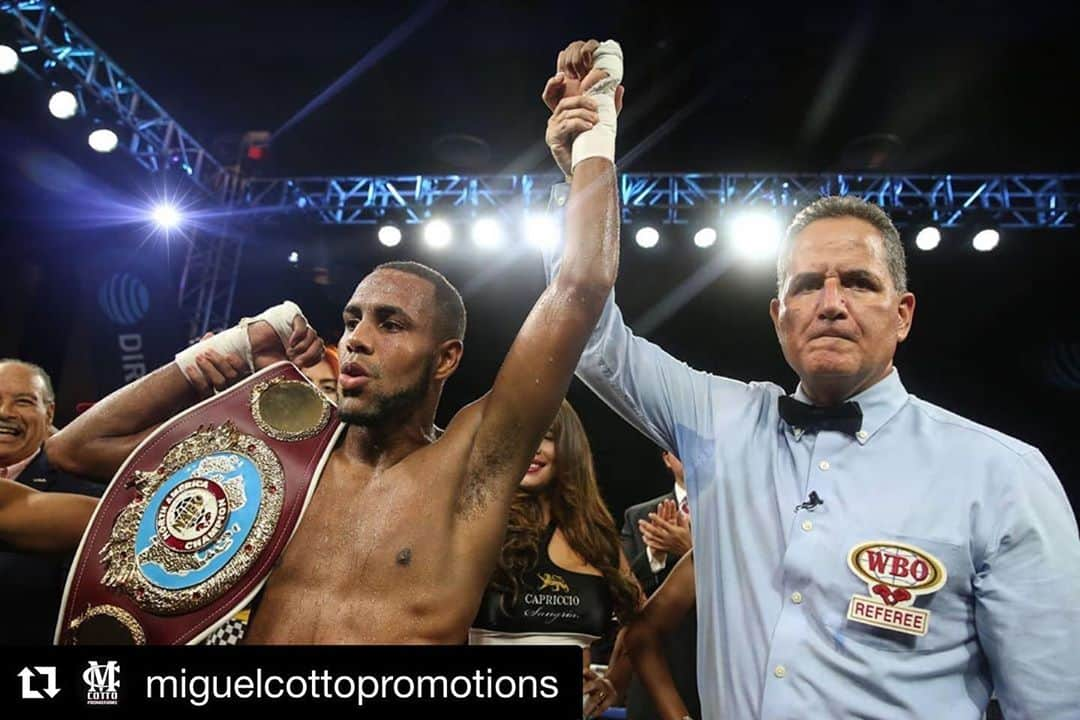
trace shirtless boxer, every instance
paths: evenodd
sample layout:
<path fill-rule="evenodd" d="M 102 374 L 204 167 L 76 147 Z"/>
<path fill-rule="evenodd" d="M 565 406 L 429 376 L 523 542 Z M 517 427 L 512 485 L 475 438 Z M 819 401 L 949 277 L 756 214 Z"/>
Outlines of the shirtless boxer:
<path fill-rule="evenodd" d="M 572 188 L 565 221 L 566 251 L 562 269 L 526 318 L 488 394 L 459 411 L 439 438 L 432 424 L 443 385 L 458 367 L 463 351 L 464 311 L 459 295 L 442 276 L 416 263 L 382 265 L 362 280 L 344 310 L 345 331 L 339 343 L 341 364 L 339 414 L 348 427 L 330 458 L 304 517 L 267 583 L 245 639 L 251 643 L 463 643 L 495 564 L 513 495 L 565 394 L 576 364 L 615 280 L 618 262 L 619 218 L 613 160 L 617 85 L 621 77 L 621 53 L 616 43 L 607 43 L 592 57 L 572 58 L 571 71 L 594 66 L 588 78 L 577 74 L 567 81 L 563 132 L 576 135 Z M 171 363 L 103 400 L 48 442 L 49 460 L 71 471 L 113 472 L 151 429 L 199 399 L 198 383 L 224 388 L 248 372 L 287 358 L 302 366 L 317 361 L 321 346 L 301 315 L 295 315 L 285 343 L 266 321 L 247 325 L 252 359 L 195 349 L 197 368 Z"/>

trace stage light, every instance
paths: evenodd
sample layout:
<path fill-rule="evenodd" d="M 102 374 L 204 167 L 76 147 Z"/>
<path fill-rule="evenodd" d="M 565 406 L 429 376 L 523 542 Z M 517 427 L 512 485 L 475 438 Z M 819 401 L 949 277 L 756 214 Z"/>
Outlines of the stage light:
<path fill-rule="evenodd" d="M 387 247 L 395 247 L 401 242 L 402 236 L 400 229 L 392 225 L 383 225 L 378 232 L 378 238 L 380 243 Z"/>
<path fill-rule="evenodd" d="M 452 240 L 452 230 L 448 223 L 439 219 L 435 219 L 427 222 L 424 229 L 424 240 L 427 245 L 432 248 L 443 248 L 449 245 Z"/>
<path fill-rule="evenodd" d="M 65 90 L 61 90 L 54 93 L 49 100 L 48 107 L 51 114 L 58 119 L 67 119 L 72 117 L 78 112 L 78 101 L 75 95 L 69 91 Z"/>
<path fill-rule="evenodd" d="M 655 247 L 658 243 L 660 235 L 656 229 L 650 226 L 646 226 L 638 230 L 635 236 L 635 242 L 641 247 L 646 249 Z"/>
<path fill-rule="evenodd" d="M 162 229 L 167 231 L 178 227 L 182 221 L 182 216 L 178 209 L 173 205 L 168 203 L 162 203 L 155 206 L 152 211 L 151 216 L 154 222 Z"/>
<path fill-rule="evenodd" d="M 9 74 L 15 72 L 18 67 L 19 59 L 18 54 L 12 47 L 5 45 L 0 45 L 0 74 Z"/>
<path fill-rule="evenodd" d="M 972 244 L 975 250 L 982 252 L 987 252 L 996 248 L 1000 240 L 999 232 L 995 229 L 988 228 L 979 231 L 972 240 Z"/>
<path fill-rule="evenodd" d="M 921 229 L 916 236 L 915 243 L 918 249 L 925 251 L 929 251 L 934 249 L 940 244 L 941 238 L 941 231 L 936 227 L 932 226 L 928 226 Z"/>
<path fill-rule="evenodd" d="M 693 239 L 696 246 L 700 248 L 708 248 L 715 244 L 717 237 L 716 229 L 709 227 L 705 227 L 696 232 Z"/>
<path fill-rule="evenodd" d="M 299 261 L 299 253 L 296 251 L 292 251 L 288 257 L 288 262 L 291 264 L 297 264 Z"/>
<path fill-rule="evenodd" d="M 118 138 L 115 132 L 107 128 L 99 128 L 91 132 L 88 137 L 88 143 L 91 148 L 99 153 L 108 153 L 113 151 L 118 145 Z"/>
<path fill-rule="evenodd" d="M 503 236 L 502 229 L 498 222 L 491 218 L 482 218 L 475 221 L 472 226 L 472 239 L 475 245 L 479 248 L 487 250 L 496 248 L 502 244 Z"/>
<path fill-rule="evenodd" d="M 555 247 L 559 241 L 559 225 L 550 215 L 538 213 L 527 216 L 525 223 L 525 237 L 528 244 L 534 247 L 542 249 Z"/>
<path fill-rule="evenodd" d="M 775 257 L 781 241 L 782 229 L 780 222 L 773 214 L 766 211 L 748 211 L 736 215 L 731 223 L 731 228 L 735 252 L 746 259 L 755 260 L 762 260 Z"/>

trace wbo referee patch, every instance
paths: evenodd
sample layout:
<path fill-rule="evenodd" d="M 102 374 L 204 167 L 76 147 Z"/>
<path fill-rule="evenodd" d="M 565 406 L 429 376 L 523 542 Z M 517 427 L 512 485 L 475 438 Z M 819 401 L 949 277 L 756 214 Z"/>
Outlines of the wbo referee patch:
<path fill-rule="evenodd" d="M 867 583 L 871 596 L 854 595 L 849 604 L 847 619 L 857 622 L 920 637 L 927 634 L 931 612 L 913 606 L 917 596 L 934 593 L 943 586 L 948 578 L 946 568 L 937 558 L 924 550 L 909 544 L 887 540 L 875 540 L 858 544 L 848 553 L 848 566 L 856 576 Z"/>

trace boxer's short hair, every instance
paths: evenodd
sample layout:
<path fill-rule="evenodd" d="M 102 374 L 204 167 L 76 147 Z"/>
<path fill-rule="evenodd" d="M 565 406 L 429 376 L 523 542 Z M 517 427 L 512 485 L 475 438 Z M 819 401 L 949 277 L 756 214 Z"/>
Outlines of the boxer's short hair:
<path fill-rule="evenodd" d="M 407 273 L 425 279 L 433 284 L 436 310 L 435 331 L 440 341 L 450 339 L 463 340 L 466 328 L 466 311 L 460 293 L 441 273 L 423 264 L 412 261 L 393 261 L 378 265 L 375 270 L 389 269 Z"/>

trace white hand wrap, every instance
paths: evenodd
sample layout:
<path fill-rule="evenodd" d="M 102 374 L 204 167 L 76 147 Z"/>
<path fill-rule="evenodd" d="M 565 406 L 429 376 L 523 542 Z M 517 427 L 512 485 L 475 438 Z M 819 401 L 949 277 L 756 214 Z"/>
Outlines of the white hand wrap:
<path fill-rule="evenodd" d="M 593 69 L 600 69 L 607 72 L 607 77 L 590 88 L 585 94 L 596 102 L 599 121 L 593 128 L 578 135 L 572 146 L 571 171 L 583 160 L 590 157 L 603 157 L 614 163 L 617 126 L 617 115 L 615 107 L 615 90 L 622 83 L 623 73 L 623 57 L 620 45 L 615 40 L 607 40 L 599 45 L 593 56 Z"/>
<path fill-rule="evenodd" d="M 252 322 L 265 321 L 270 325 L 286 347 L 292 332 L 293 321 L 297 315 L 304 317 L 301 309 L 293 301 L 287 301 L 270 308 L 254 318 L 242 318 L 237 325 L 188 347 L 175 356 L 175 361 L 190 382 L 193 373 L 201 373 L 196 364 L 196 357 L 210 349 L 222 355 L 234 353 L 244 359 L 249 371 L 254 371 L 252 352 L 247 329 Z"/>

